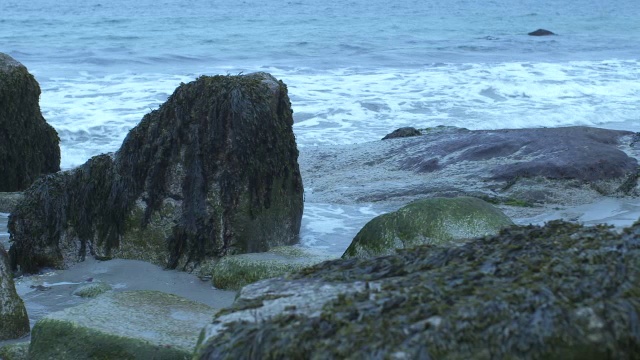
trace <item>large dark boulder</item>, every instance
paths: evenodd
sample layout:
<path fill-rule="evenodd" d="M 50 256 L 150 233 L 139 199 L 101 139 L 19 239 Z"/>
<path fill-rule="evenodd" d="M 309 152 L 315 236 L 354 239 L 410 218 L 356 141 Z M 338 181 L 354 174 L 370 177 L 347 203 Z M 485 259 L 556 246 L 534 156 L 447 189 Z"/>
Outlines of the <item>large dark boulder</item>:
<path fill-rule="evenodd" d="M 240 76 L 204 76 L 188 84 L 182 84 L 160 108 L 146 115 L 138 126 L 132 129 L 116 153 L 97 156 L 76 169 L 42 178 L 29 189 L 10 217 L 8 226 L 13 243 L 11 250 L 13 266 L 29 272 L 44 266 L 62 268 L 83 260 L 87 254 L 100 258 L 122 258 L 143 260 L 172 268 L 189 268 L 201 260 L 237 253 L 265 251 L 274 246 L 297 243 L 303 207 L 303 189 L 297 161 L 298 153 L 292 128 L 292 112 L 285 84 L 265 72 Z"/>
<path fill-rule="evenodd" d="M 42 174 L 52 173 L 60 170 L 60 159 L 59 138 L 57 132 L 46 122 L 41 113 L 39 105 L 40 87 L 35 79 L 24 66 L 6 54 L 0 53 L 0 192 L 7 192 L 23 190 Z"/>
<path fill-rule="evenodd" d="M 635 359 L 640 358 L 640 222 L 620 233 L 604 226 L 588 227 L 562 222 L 551 222 L 543 227 L 533 226 L 506 229 L 496 236 L 476 239 L 458 247 L 446 248 L 424 245 L 386 257 L 329 261 L 301 271 L 284 279 L 265 280 L 245 287 L 232 307 L 217 314 L 212 323 L 203 330 L 196 359 L 231 359 L 248 357 L 264 359 L 304 358 L 345 359 Z"/>
<path fill-rule="evenodd" d="M 23 302 L 16 292 L 12 273 L 9 267 L 9 260 L 2 244 L 0 242 L 0 340 L 15 339 L 19 338 L 29 333 L 30 328 L 29 323 L 29 319 Z"/>

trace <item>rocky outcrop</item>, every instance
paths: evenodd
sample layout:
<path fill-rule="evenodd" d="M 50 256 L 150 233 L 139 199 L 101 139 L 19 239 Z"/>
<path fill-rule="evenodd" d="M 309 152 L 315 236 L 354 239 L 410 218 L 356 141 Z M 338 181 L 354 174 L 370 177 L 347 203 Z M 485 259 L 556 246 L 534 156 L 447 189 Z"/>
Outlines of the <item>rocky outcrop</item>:
<path fill-rule="evenodd" d="M 556 35 L 556 34 L 548 30 L 544 29 L 538 29 L 536 30 L 527 34 L 530 36 L 545 36 Z"/>
<path fill-rule="evenodd" d="M 501 229 L 513 225 L 512 221 L 494 206 L 480 199 L 467 197 L 457 198 L 430 198 L 413 202 L 394 212 L 381 215 L 371 220 L 361 229 L 345 252 L 342 258 L 361 257 L 370 257 L 393 254 L 398 249 L 408 248 L 422 244 L 442 245 L 460 243 L 468 239 L 497 234 Z"/>
<path fill-rule="evenodd" d="M 342 146 L 318 147 L 301 153 L 302 174 L 305 180 L 307 202 L 338 203 L 395 202 L 401 204 L 420 198 L 466 196 L 478 197 L 498 205 L 529 206 L 526 210 L 535 211 L 539 205 L 577 205 L 591 202 L 602 195 L 638 195 L 638 161 L 640 148 L 630 146 L 635 134 L 631 132 L 582 127 L 471 131 L 459 128 L 441 127 L 424 131 L 422 136 Z"/>
<path fill-rule="evenodd" d="M 408 137 L 417 136 L 421 135 L 421 132 L 413 127 L 404 127 L 395 130 L 392 132 L 386 135 L 382 138 L 382 140 L 386 140 L 396 138 L 401 138 Z"/>
<path fill-rule="evenodd" d="M 9 268 L 9 260 L 2 244 L 0 244 L 0 336 L 0 340 L 16 339 L 28 334 L 30 329 L 29 320 L 23 301 L 16 292 L 15 286 L 11 272 Z"/>
<path fill-rule="evenodd" d="M 388 256 L 369 259 L 354 259 L 326 262 L 283 279 L 266 280 L 245 287 L 232 307 L 218 314 L 204 330 L 197 352 L 198 359 L 232 359 L 251 354 L 256 358 L 305 358 L 312 354 L 322 354 L 322 358 L 497 359 L 632 359 L 640 357 L 640 339 L 637 332 L 640 307 L 640 222 L 620 233 L 604 226 L 588 227 L 561 222 L 551 222 L 543 227 L 533 226 L 506 229 L 496 236 L 476 239 L 453 249 L 424 245 Z"/>
<path fill-rule="evenodd" d="M 205 305 L 176 296 L 155 291 L 129 291 L 117 293 L 105 294 L 87 303 L 49 314 L 37 322 L 34 326 L 28 359 L 189 359 L 194 349 L 199 331 L 211 318 L 215 310 Z"/>
<path fill-rule="evenodd" d="M 303 207 L 303 189 L 297 161 L 298 153 L 292 128 L 292 112 L 285 85 L 265 72 L 247 75 L 202 77 L 188 84 L 182 84 L 159 109 L 146 115 L 140 124 L 130 131 L 117 153 L 97 156 L 76 169 L 42 178 L 29 189 L 10 217 L 8 226 L 13 242 L 11 253 L 14 267 L 30 273 L 43 266 L 62 268 L 82 260 L 88 255 L 100 258 L 120 258 L 144 260 L 167 267 L 189 269 L 203 259 L 220 257 L 228 254 L 265 251 L 275 246 L 297 243 Z"/>
<path fill-rule="evenodd" d="M 0 192 L 9 192 L 22 190 L 26 188 L 37 178 L 43 174 L 52 173 L 60 170 L 60 159 L 59 138 L 57 132 L 45 120 L 40 111 L 39 103 L 40 89 L 37 82 L 24 66 L 6 54 L 0 53 L 0 175 Z"/>

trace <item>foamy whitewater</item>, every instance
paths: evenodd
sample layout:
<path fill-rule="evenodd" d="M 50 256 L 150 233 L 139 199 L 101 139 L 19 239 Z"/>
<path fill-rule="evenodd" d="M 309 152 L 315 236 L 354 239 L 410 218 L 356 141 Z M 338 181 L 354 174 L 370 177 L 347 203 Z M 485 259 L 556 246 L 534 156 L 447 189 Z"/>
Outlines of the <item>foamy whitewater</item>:
<path fill-rule="evenodd" d="M 299 147 L 376 141 L 399 126 L 429 127 L 444 124 L 475 129 L 487 129 L 583 125 L 640 131 L 640 55 L 640 3 L 636 0 L 562 0 L 482 1 L 382 0 L 290 1 L 130 0 L 0 0 L 0 50 L 26 65 L 42 86 L 41 109 L 48 122 L 56 128 L 61 137 L 62 167 L 66 169 L 80 165 L 93 155 L 117 150 L 127 133 L 145 114 L 161 105 L 181 82 L 189 82 L 201 75 L 232 74 L 266 71 L 287 83 L 295 117 L 294 129 Z M 348 207 L 306 203 L 302 243 L 327 248 L 342 248 L 367 220 L 387 210 L 373 205 Z M 559 35 L 533 38 L 526 33 L 543 27 Z"/>

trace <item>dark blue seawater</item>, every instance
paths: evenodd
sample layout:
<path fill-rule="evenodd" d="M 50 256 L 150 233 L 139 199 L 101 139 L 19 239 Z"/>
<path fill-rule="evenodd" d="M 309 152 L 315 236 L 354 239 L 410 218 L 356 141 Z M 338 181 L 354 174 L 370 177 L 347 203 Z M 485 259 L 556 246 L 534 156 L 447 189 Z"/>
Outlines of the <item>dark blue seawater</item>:
<path fill-rule="evenodd" d="M 399 0 L 289 1 L 140 0 L 136 1 L 114 0 L 107 1 L 85 0 L 1 0 L 0 41 L 3 50 L 33 67 L 49 67 L 48 75 L 80 70 L 98 73 L 130 71 L 178 72 L 212 66 L 253 68 L 263 66 L 326 69 L 353 67 L 372 69 L 418 67 L 436 63 L 464 63 L 516 61 L 556 61 L 620 59 L 637 59 L 640 42 L 640 2 L 633 0 L 566 0 L 474 1 L 470 0 L 436 1 Z M 541 27 L 561 34 L 552 38 L 529 38 L 526 33 Z"/>

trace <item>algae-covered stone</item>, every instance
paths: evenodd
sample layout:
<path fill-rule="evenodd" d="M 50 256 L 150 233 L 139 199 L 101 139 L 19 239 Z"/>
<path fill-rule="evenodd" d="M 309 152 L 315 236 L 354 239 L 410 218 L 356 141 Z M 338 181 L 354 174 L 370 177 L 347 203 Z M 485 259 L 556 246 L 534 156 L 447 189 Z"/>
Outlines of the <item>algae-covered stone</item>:
<path fill-rule="evenodd" d="M 331 259 L 329 255 L 313 253 L 298 247 L 277 247 L 265 253 L 256 253 L 233 255 L 227 256 L 211 263 L 210 266 L 205 265 L 199 271 L 199 276 L 211 276 L 213 286 L 220 289 L 226 289 L 237 290 L 248 284 L 253 283 L 260 280 L 282 276 L 288 273 Z"/>
<path fill-rule="evenodd" d="M 11 213 L 15 207 L 17 203 L 21 200 L 23 196 L 21 192 L 0 192 L 0 213 Z"/>
<path fill-rule="evenodd" d="M 105 294 L 87 303 L 50 314 L 38 321 L 34 327 L 29 352 L 29 359 L 190 359 L 201 328 L 209 321 L 215 312 L 213 308 L 174 295 L 153 291 L 129 291 L 117 293 Z"/>
<path fill-rule="evenodd" d="M 5 360 L 27 360 L 28 356 L 29 342 L 22 342 L 20 343 L 10 344 L 8 345 L 0 346 L 0 359 Z"/>
<path fill-rule="evenodd" d="M 2 244 L 0 242 L 0 340 L 14 339 L 19 338 L 29 333 L 30 326 L 28 316 L 23 302 L 16 292 L 15 286 L 11 272 L 9 268 L 9 260 Z"/>
<path fill-rule="evenodd" d="M 265 280 L 245 287 L 232 307 L 218 314 L 203 331 L 196 359 L 232 359 L 250 356 L 262 359 L 367 359 L 371 358 L 388 359 L 640 359 L 640 338 L 638 334 L 640 303 L 640 222 L 620 233 L 606 226 L 588 227 L 562 222 L 551 222 L 544 226 L 509 227 L 496 236 L 475 239 L 456 247 L 448 248 L 426 245 L 400 251 L 396 254 L 377 258 L 337 260 L 323 263 L 280 279 Z"/>
<path fill-rule="evenodd" d="M 104 258 L 138 259 L 168 267 L 190 269 L 201 261 L 230 254 L 265 251 L 275 246 L 297 243 L 303 208 L 303 188 L 297 160 L 298 153 L 292 128 L 293 118 L 286 85 L 265 72 L 238 76 L 203 76 L 188 84 L 182 84 L 160 108 L 146 115 L 138 126 L 132 129 L 116 153 L 97 156 L 76 169 L 42 178 L 29 189 L 10 217 L 8 226 L 12 241 L 13 266 L 31 273 L 44 266 L 63 268 L 83 260 L 88 255 Z"/>
<path fill-rule="evenodd" d="M 395 253 L 395 249 L 406 248 L 422 244 L 443 244 L 461 241 L 465 239 L 496 234 L 503 228 L 513 225 L 512 221 L 494 206 L 480 199 L 469 197 L 457 198 L 433 198 L 415 201 L 394 212 L 378 216 L 365 225 L 353 240 L 351 244 L 344 254 L 342 258 L 359 257 L 369 257 Z"/>
<path fill-rule="evenodd" d="M 60 159 L 59 138 L 57 132 L 45 120 L 40 111 L 39 103 L 40 89 L 36 80 L 23 65 L 8 55 L 0 53 L 0 192 L 20 191 L 26 188 L 38 177 L 43 174 L 59 171 Z"/>
<path fill-rule="evenodd" d="M 86 298 L 93 298 L 106 292 L 112 290 L 111 285 L 103 282 L 94 282 L 89 284 L 84 285 L 76 289 L 73 293 L 74 295 Z"/>

